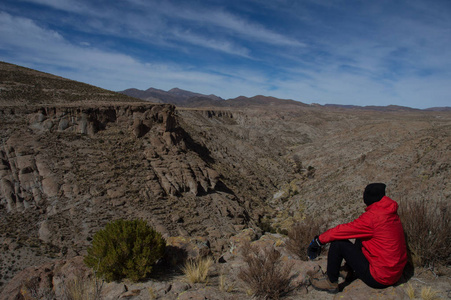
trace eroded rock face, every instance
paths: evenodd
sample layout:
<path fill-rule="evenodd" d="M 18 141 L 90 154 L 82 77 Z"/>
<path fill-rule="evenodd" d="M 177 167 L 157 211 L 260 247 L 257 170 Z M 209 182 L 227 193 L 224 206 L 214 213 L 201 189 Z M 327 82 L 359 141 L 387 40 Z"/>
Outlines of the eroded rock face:
<path fill-rule="evenodd" d="M 224 245 L 222 238 L 230 235 L 250 220 L 242 202 L 220 182 L 220 174 L 213 169 L 208 152 L 201 149 L 178 124 L 173 105 L 139 104 L 109 105 L 107 106 L 66 106 L 10 108 L 2 110 L 0 154 L 0 226 L 3 237 L 10 236 L 14 239 L 22 241 L 21 247 L 29 247 L 30 242 L 50 245 L 48 253 L 44 253 L 41 246 L 33 248 L 37 254 L 50 257 L 82 254 L 90 243 L 90 237 L 109 221 L 120 218 L 142 218 L 166 236 L 208 236 L 212 232 L 210 240 L 213 249 L 221 249 Z M 31 221 L 14 225 L 17 216 Z M 2 268 L 7 269 L 13 258 L 3 262 Z M 7 280 L 14 272 L 10 271 L 2 280 Z M 20 266 L 20 260 L 14 260 L 15 264 Z"/>
<path fill-rule="evenodd" d="M 71 154 L 101 155 L 105 152 L 99 152 L 99 145 L 85 146 L 83 142 L 91 142 L 105 143 L 105 139 L 99 139 L 95 134 L 100 131 L 105 131 L 104 135 L 108 134 L 112 135 L 116 134 L 117 146 L 122 146 L 118 137 L 128 135 L 137 139 L 126 143 L 134 142 L 141 149 L 130 149 L 125 145 L 120 150 L 114 147 L 105 150 L 130 152 L 136 150 L 140 150 L 141 159 L 147 163 L 150 179 L 157 181 L 159 186 L 152 185 L 153 194 L 164 196 L 190 193 L 196 196 L 213 191 L 219 179 L 219 174 L 210 167 L 195 153 L 191 153 L 184 142 L 184 133 L 177 126 L 173 107 L 168 105 L 154 106 L 141 106 L 86 108 L 43 108 L 35 112 L 28 112 L 17 117 L 28 117 L 30 131 L 16 135 L 12 134 L 8 137 L 0 152 L 0 175 L 2 191 L 1 195 L 2 203 L 7 205 L 8 211 L 20 211 L 32 205 L 37 206 L 43 197 L 47 199 L 57 197 L 59 193 L 72 195 L 74 191 L 64 182 L 65 176 L 57 176 L 59 166 L 68 166 L 66 174 L 76 171 Z M 107 189 L 110 198 L 117 198 L 123 196 L 124 192 L 118 194 L 116 189 Z M 57 148 L 49 150 L 64 151 L 55 157 L 51 151 L 45 151 L 48 146 Z M 118 132 L 111 133 L 106 129 L 112 123 Z M 64 149 L 64 143 L 70 143 L 78 149 Z M 45 126 L 50 123 L 60 125 L 54 126 Z M 78 150 L 78 153 L 73 153 L 69 150 Z M 48 142 L 55 142 L 52 146 Z M 59 155 L 63 160 L 58 160 Z"/>

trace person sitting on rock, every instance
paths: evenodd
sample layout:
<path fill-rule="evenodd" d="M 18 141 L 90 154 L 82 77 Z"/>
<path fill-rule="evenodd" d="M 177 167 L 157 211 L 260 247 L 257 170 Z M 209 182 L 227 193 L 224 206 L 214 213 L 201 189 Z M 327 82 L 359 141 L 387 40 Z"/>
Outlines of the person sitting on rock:
<path fill-rule="evenodd" d="M 386 184 L 381 183 L 373 183 L 366 186 L 363 195 L 364 202 L 367 206 L 364 213 L 357 219 L 349 223 L 339 225 L 315 237 L 308 247 L 308 255 L 310 259 L 314 259 L 320 254 L 322 245 L 331 242 L 328 254 L 327 267 L 327 274 L 315 278 L 314 274 L 310 274 L 312 286 L 316 289 L 335 293 L 339 291 L 338 281 L 342 260 L 346 262 L 345 266 L 353 271 L 355 276 L 371 287 L 381 289 L 394 284 L 400 279 L 407 261 L 407 251 L 403 228 L 397 212 L 398 206 L 396 202 L 385 195 Z M 355 244 L 347 239 L 356 239 Z"/>

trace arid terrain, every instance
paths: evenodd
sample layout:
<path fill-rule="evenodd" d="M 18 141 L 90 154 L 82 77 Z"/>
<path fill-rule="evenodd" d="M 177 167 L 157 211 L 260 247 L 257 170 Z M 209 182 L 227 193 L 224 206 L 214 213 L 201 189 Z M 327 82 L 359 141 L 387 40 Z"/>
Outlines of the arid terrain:
<path fill-rule="evenodd" d="M 80 256 L 85 255 L 94 233 L 111 220 L 140 218 L 145 220 L 174 245 L 193 248 L 194 256 L 204 248 L 217 259 L 223 258 L 223 264 L 214 266 L 214 276 L 209 286 L 182 284 L 179 273 L 166 280 L 153 280 L 137 285 L 114 283 L 105 287 L 106 299 L 117 299 L 129 292 L 129 299 L 151 299 L 150 288 L 154 290 L 156 299 L 241 299 L 249 297 L 235 278 L 241 262 L 235 249 L 247 236 L 258 244 L 273 243 L 299 268 L 294 277 L 304 283 L 306 274 L 298 270 L 313 268 L 314 262 L 298 262 L 284 249 L 285 235 L 293 223 L 306 216 L 327 217 L 331 225 L 350 221 L 365 211 L 361 193 L 369 182 L 387 183 L 387 194 L 398 202 L 418 200 L 447 203 L 451 202 L 451 112 L 418 110 L 402 108 L 371 109 L 319 106 L 260 96 L 227 100 L 207 100 L 195 95 L 197 107 L 184 107 L 146 101 L 5 63 L 0 63 L 0 248 L 0 299 L 11 299 L 6 294 L 20 291 L 20 279 L 52 273 L 55 289 L 59 278 L 66 276 L 62 270 L 83 269 Z M 417 287 L 432 286 L 442 298 L 449 297 L 451 280 L 449 274 L 437 277 L 423 269 L 412 283 Z M 297 290 L 288 299 L 333 299 L 331 295 L 317 292 L 305 285 Z M 400 286 L 372 296 L 402 300 L 404 287 Z M 346 290 L 350 300 L 369 292 L 364 285 L 357 283 Z M 232 288 L 227 292 L 217 289 L 220 273 L 227 271 Z M 264 234 L 263 225 L 272 227 L 273 233 Z M 132 289 L 142 291 L 131 296 Z M 324 258 L 318 262 L 324 266 Z"/>

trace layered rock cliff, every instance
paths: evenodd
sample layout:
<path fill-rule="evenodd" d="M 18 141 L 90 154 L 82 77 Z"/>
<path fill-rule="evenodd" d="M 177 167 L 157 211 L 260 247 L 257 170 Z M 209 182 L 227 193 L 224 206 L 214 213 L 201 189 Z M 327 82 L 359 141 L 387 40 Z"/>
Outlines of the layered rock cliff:
<path fill-rule="evenodd" d="M 51 106 L 6 107 L 0 108 L 1 143 L 0 148 L 0 242 L 6 247 L 15 249 L 4 256 L 0 266 L 6 274 L 5 279 L 31 262 L 80 253 L 86 249 L 93 234 L 111 220 L 121 218 L 143 218 L 166 236 L 207 236 L 214 249 L 220 249 L 226 242 L 225 238 L 235 233 L 250 220 L 241 200 L 221 181 L 220 174 L 211 167 L 214 162 L 208 150 L 197 144 L 179 125 L 173 106 L 132 103 L 100 106 L 91 105 L 73 106 L 69 105 Z M 14 257 L 13 253 L 23 251 L 21 258 Z"/>

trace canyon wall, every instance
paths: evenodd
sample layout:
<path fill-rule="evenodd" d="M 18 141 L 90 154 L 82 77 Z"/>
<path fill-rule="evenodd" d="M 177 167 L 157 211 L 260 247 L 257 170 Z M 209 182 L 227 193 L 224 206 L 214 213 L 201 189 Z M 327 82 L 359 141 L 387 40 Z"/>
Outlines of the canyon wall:
<path fill-rule="evenodd" d="M 248 225 L 249 219 L 244 203 L 221 180 L 220 174 L 211 167 L 215 162 L 207 149 L 195 142 L 179 125 L 173 105 L 134 104 L 94 105 L 73 106 L 69 105 L 49 106 L 1 107 L 0 112 L 1 119 L 0 170 L 0 243 L 6 251 L 0 266 L 5 273 L 4 280 L 25 266 L 56 257 L 72 256 L 84 253 L 94 233 L 108 222 L 120 218 L 142 218 L 165 236 L 208 236 L 213 249 L 219 250 L 226 246 L 226 238 Z"/>

